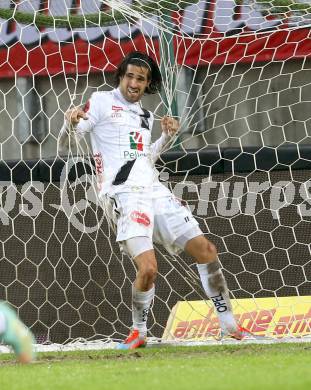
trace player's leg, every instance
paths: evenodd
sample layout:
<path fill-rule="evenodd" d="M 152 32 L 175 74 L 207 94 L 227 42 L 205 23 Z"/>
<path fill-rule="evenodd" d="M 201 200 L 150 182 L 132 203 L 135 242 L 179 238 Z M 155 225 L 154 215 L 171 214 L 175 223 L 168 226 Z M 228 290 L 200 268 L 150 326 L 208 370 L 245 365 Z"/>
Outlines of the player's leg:
<path fill-rule="evenodd" d="M 121 349 L 133 349 L 146 346 L 147 326 L 147 322 L 149 310 L 153 301 L 154 295 L 154 283 L 157 273 L 157 263 L 152 245 L 152 241 L 147 237 L 135 237 L 126 241 L 125 245 L 127 251 L 134 260 L 137 267 L 137 272 L 135 281 L 132 287 L 132 319 L 133 323 L 131 332 L 128 338 L 118 347 Z"/>
<path fill-rule="evenodd" d="M 200 276 L 201 282 L 207 296 L 210 298 L 214 305 L 219 321 L 222 335 L 229 335 L 229 336 L 239 340 L 249 336 L 253 336 L 248 330 L 238 325 L 234 317 L 230 300 L 228 287 L 222 271 L 220 263 L 217 256 L 217 251 L 215 245 L 205 238 L 203 234 L 185 241 L 184 250 L 190 255 L 196 259 L 198 272 Z M 187 233 L 182 239 L 186 240 Z"/>
<path fill-rule="evenodd" d="M 207 296 L 211 299 L 215 307 L 220 323 L 222 334 L 229 334 L 239 339 L 244 337 L 243 330 L 238 327 L 233 314 L 229 296 L 229 291 L 218 260 L 216 247 L 209 241 L 204 236 L 195 219 L 188 208 L 182 205 L 173 196 L 170 198 L 163 198 L 159 200 L 163 210 L 160 214 L 155 216 L 155 236 L 158 236 L 157 242 L 161 243 L 172 253 L 184 250 L 195 259 L 198 265 L 198 270 L 202 284 Z"/>
<path fill-rule="evenodd" d="M 217 256 L 217 251 L 215 245 L 208 240 L 202 235 L 200 235 L 189 240 L 185 244 L 185 251 L 197 261 L 197 268 L 199 273 L 202 285 L 206 294 L 213 303 L 218 316 L 222 333 L 227 334 L 236 334 L 239 330 L 232 311 L 232 307 L 230 301 L 229 292 L 226 281 L 222 272 L 220 263 Z"/>
<path fill-rule="evenodd" d="M 31 362 L 34 358 L 34 351 L 33 349 L 34 339 L 31 333 L 18 317 L 14 310 L 9 307 L 6 303 L 0 301 L 0 342 L 11 346 L 16 354 L 18 360 L 22 363 L 27 363 Z"/>
<path fill-rule="evenodd" d="M 157 264 L 153 248 L 152 238 L 153 230 L 153 217 L 152 198 L 146 193 L 132 192 L 134 193 L 119 194 L 114 198 L 117 227 L 117 240 L 121 245 L 123 252 L 127 253 L 131 259 L 133 259 L 137 267 L 137 276 L 132 288 L 132 317 L 133 321 L 132 330 L 126 341 L 118 346 L 122 349 L 130 349 L 145 346 L 146 342 L 148 312 L 154 297 L 154 282 L 157 272 Z"/>

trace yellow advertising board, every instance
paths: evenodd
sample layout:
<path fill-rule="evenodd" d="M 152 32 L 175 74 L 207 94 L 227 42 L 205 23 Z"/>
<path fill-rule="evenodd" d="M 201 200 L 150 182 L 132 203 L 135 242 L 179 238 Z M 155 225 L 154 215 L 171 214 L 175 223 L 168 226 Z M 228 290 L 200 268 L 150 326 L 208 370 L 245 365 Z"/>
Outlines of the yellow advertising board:
<path fill-rule="evenodd" d="M 250 299 L 237 299 L 231 301 L 233 309 L 237 322 L 243 327 L 247 329 L 255 335 L 275 338 L 311 336 L 311 296 L 302 296 L 300 297 L 260 298 Z M 202 341 L 212 339 L 214 340 L 220 333 L 218 320 L 210 301 L 183 301 L 176 304 L 171 313 L 161 340 Z"/>

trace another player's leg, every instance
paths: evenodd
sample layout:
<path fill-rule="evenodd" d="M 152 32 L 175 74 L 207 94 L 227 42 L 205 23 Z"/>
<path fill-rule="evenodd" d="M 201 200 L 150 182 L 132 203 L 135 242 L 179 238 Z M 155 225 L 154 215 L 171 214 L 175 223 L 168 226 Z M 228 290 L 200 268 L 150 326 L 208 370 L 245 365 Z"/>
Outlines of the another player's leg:
<path fill-rule="evenodd" d="M 200 235 L 188 241 L 185 246 L 185 251 L 197 260 L 197 266 L 201 281 L 206 294 L 212 301 L 219 319 L 222 335 L 228 335 L 237 339 L 241 339 L 250 334 L 246 329 L 242 328 L 237 324 L 233 314 L 227 284 L 221 269 L 221 266 L 217 256 L 217 251 L 215 246 L 202 235 Z"/>
<path fill-rule="evenodd" d="M 27 363 L 31 362 L 34 358 L 34 350 L 33 348 L 34 340 L 33 336 L 29 330 L 22 322 L 18 317 L 14 310 L 9 307 L 9 305 L 3 302 L 0 302 L 0 342 L 4 344 L 10 345 L 13 349 L 16 355 L 18 360 L 22 363 Z"/>
<path fill-rule="evenodd" d="M 119 349 L 133 349 L 147 346 L 146 345 L 147 327 L 147 321 L 148 313 L 154 297 L 154 283 L 157 273 L 157 264 L 154 251 L 153 249 L 143 250 L 153 245 L 150 239 L 146 237 L 137 237 L 129 240 L 126 242 L 127 250 L 132 256 L 137 266 L 137 273 L 135 281 L 132 288 L 132 317 L 133 323 L 131 333 L 124 342 L 119 345 Z"/>

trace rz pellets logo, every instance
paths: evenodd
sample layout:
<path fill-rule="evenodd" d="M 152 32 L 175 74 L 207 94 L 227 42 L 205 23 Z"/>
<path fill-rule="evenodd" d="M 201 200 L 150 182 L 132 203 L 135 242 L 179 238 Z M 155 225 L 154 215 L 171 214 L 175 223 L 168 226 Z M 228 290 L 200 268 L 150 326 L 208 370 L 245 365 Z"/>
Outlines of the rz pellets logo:
<path fill-rule="evenodd" d="M 139 151 L 143 151 L 143 147 L 142 134 L 138 132 L 130 132 L 129 138 L 130 140 L 130 149 Z"/>

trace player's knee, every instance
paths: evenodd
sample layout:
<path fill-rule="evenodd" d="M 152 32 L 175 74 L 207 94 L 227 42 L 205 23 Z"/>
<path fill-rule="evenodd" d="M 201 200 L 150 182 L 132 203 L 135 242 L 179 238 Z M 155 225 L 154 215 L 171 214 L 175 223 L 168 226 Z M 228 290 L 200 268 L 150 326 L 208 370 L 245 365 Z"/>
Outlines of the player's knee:
<path fill-rule="evenodd" d="M 207 252 L 212 256 L 210 257 L 214 260 L 216 260 L 218 254 L 216 246 L 211 242 L 207 240 L 206 239 L 207 243 Z"/>
<path fill-rule="evenodd" d="M 192 256 L 196 259 L 197 263 L 209 263 L 215 261 L 217 258 L 217 250 L 215 245 L 204 237 L 205 236 L 201 235 L 197 237 L 196 237 L 188 242 L 186 248 L 185 247 L 186 252 Z"/>
<path fill-rule="evenodd" d="M 143 280 L 144 280 L 145 284 L 149 284 L 148 285 L 154 282 L 156 278 L 158 270 L 157 269 L 157 264 L 154 262 L 147 262 L 149 263 L 145 263 L 139 270 L 140 275 Z"/>
<path fill-rule="evenodd" d="M 205 238 L 204 241 L 202 240 L 200 249 L 201 257 L 202 262 L 211 262 L 216 260 L 217 258 L 217 250 L 215 245 L 211 242 Z"/>

